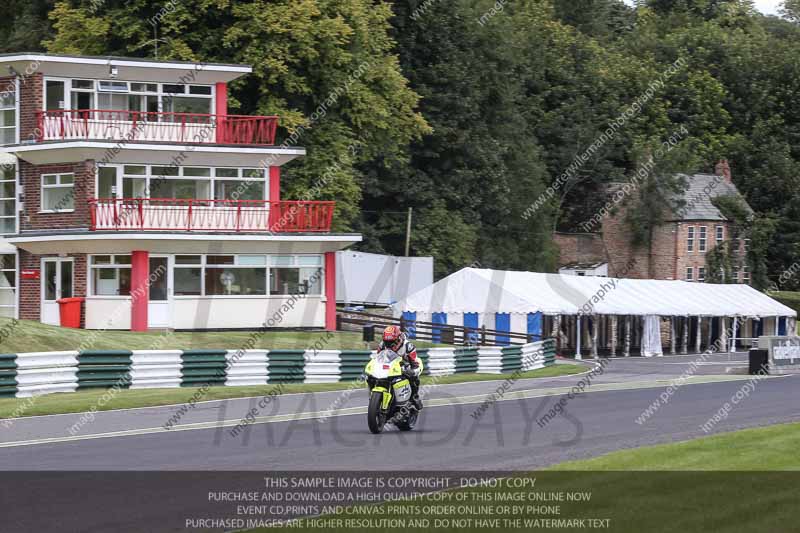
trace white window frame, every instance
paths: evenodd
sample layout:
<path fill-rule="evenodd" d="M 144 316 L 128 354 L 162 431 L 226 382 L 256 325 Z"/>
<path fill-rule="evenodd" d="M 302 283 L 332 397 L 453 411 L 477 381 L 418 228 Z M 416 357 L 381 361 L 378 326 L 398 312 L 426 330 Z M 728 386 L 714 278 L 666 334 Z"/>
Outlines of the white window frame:
<path fill-rule="evenodd" d="M 174 280 L 174 270 L 181 268 L 200 268 L 201 272 L 200 283 L 201 295 L 177 295 L 173 286 L 173 298 L 186 300 L 199 299 L 285 299 L 291 297 L 291 294 L 270 294 L 270 272 L 272 268 L 280 268 L 273 264 L 272 257 L 279 256 L 289 256 L 293 257 L 292 265 L 280 266 L 287 268 L 315 268 L 311 266 L 300 266 L 298 257 L 314 257 L 319 258 L 319 267 L 323 271 L 320 280 L 320 293 L 302 296 L 302 298 L 316 298 L 321 299 L 325 297 L 325 262 L 323 254 L 234 254 L 227 253 L 209 254 L 180 253 L 172 256 L 172 274 Z M 206 295 L 206 282 L 207 268 L 216 268 L 264 268 L 266 277 L 265 283 L 266 293 L 262 295 Z M 233 256 L 235 262 L 230 265 L 222 265 L 208 264 L 207 259 L 208 255 Z M 246 256 L 259 256 L 265 259 L 264 265 L 243 264 L 240 259 Z M 200 261 L 196 263 L 177 264 L 177 257 L 179 256 L 200 256 Z"/>
<path fill-rule="evenodd" d="M 0 263 L 0 272 L 14 272 L 14 287 L 0 287 L 0 291 L 13 291 L 14 293 L 13 304 L 0 304 L 0 308 L 13 308 L 14 311 L 12 317 L 18 320 L 19 316 L 19 281 L 20 283 L 19 274 L 19 256 L 17 252 L 11 253 L 4 253 L 0 255 L 10 256 L 14 256 L 14 264 L 13 268 L 2 268 L 2 263 Z"/>
<path fill-rule="evenodd" d="M 698 267 L 698 271 L 697 280 L 699 282 L 705 282 L 706 277 L 705 274 L 705 267 Z"/>
<path fill-rule="evenodd" d="M 67 213 L 74 212 L 75 200 L 74 192 L 75 182 L 75 174 L 72 172 L 64 172 L 62 173 L 44 173 L 40 175 L 40 213 Z M 72 190 L 72 199 L 73 207 L 68 209 L 45 209 L 45 190 L 50 189 L 60 189 L 68 187 Z M 47 185 L 45 183 L 45 177 L 49 176 L 56 176 L 56 183 Z M 62 184 L 61 181 L 63 176 L 72 176 L 72 182 L 69 184 Z"/>
<path fill-rule="evenodd" d="M 103 295 L 95 294 L 94 271 L 101 269 L 116 269 L 115 278 L 119 284 L 119 269 L 125 268 L 132 269 L 132 254 L 128 253 L 114 254 L 107 253 L 107 254 L 100 253 L 98 254 L 92 254 L 87 256 L 88 269 L 87 276 L 87 290 L 88 298 L 99 299 L 111 299 L 130 300 L 132 295 Z M 111 256 L 111 263 L 103 264 L 94 264 L 94 258 L 100 256 Z M 131 257 L 131 261 L 128 264 L 116 262 L 116 257 L 125 256 Z"/>
<path fill-rule="evenodd" d="M 747 265 L 743 265 L 742 268 L 742 283 L 746 284 L 750 285 L 749 284 L 751 280 L 749 269 Z"/>
<path fill-rule="evenodd" d="M 721 225 L 717 225 L 715 228 L 715 239 L 716 245 L 720 244 L 724 241 L 725 237 L 725 227 Z"/>
<path fill-rule="evenodd" d="M 14 78 L 14 80 L 8 83 L 7 88 L 12 82 L 14 85 L 13 91 L 14 97 L 14 103 L 13 107 L 0 107 L 0 111 L 14 110 L 15 114 L 15 119 L 13 128 L 14 130 L 14 138 L 12 143 L 6 144 L 0 143 L 0 146 L 7 146 L 11 144 L 20 144 L 20 86 L 18 78 Z M 2 126 L 0 129 L 11 129 L 11 126 Z M 4 89 L 2 93 L 7 92 Z"/>
<path fill-rule="evenodd" d="M 707 250 L 707 237 L 708 237 L 707 233 L 708 227 L 706 226 L 699 226 L 698 243 L 698 251 L 701 253 L 705 253 Z"/>
<path fill-rule="evenodd" d="M 689 282 L 693 282 L 694 280 L 694 267 L 686 267 L 685 278 L 685 280 Z"/>
<path fill-rule="evenodd" d="M 694 253 L 695 233 L 695 226 L 691 225 L 687 227 L 687 253 Z"/>
<path fill-rule="evenodd" d="M 216 105 L 216 85 L 185 83 L 163 83 L 148 81 L 137 81 L 103 80 L 79 77 L 68 78 L 52 76 L 45 76 L 43 83 L 45 88 L 47 81 L 65 81 L 65 89 L 64 100 L 65 110 L 71 110 L 72 104 L 72 82 L 76 80 L 89 81 L 93 83 L 93 89 L 76 89 L 76 92 L 91 92 L 93 96 L 93 108 L 98 110 L 100 94 L 118 94 L 154 96 L 158 97 L 158 111 L 163 113 L 164 105 L 164 97 L 184 96 L 189 97 L 205 98 L 210 100 L 208 115 L 215 115 Z M 130 86 L 134 83 L 141 83 L 147 85 L 157 85 L 157 91 L 132 91 Z M 127 90 L 110 90 L 101 88 L 101 82 L 127 85 Z M 173 93 L 164 91 L 164 85 L 183 85 L 184 93 Z M 210 94 L 201 94 L 191 93 L 191 87 L 210 88 Z M 42 104 L 42 110 L 46 112 L 46 96 Z M 134 111 L 146 112 L 146 109 L 139 109 Z"/>
<path fill-rule="evenodd" d="M 0 216 L 0 219 L 7 219 L 14 218 L 14 227 L 12 233 L 5 233 L 0 230 L 0 235 L 12 235 L 18 233 L 19 229 L 19 205 L 18 201 L 19 193 L 18 178 L 19 172 L 18 165 L 14 163 L 13 179 L 2 179 L 3 175 L 0 171 L 0 184 L 14 182 L 13 197 L 0 197 L 0 201 L 13 201 L 14 205 L 12 215 L 6 215 Z"/>
<path fill-rule="evenodd" d="M 263 201 L 269 201 L 269 175 L 268 168 L 256 167 L 213 167 L 201 165 L 178 166 L 178 176 L 164 176 L 168 180 L 208 180 L 209 186 L 209 200 L 215 199 L 217 181 L 241 181 L 259 183 L 263 183 Z M 156 165 L 127 163 L 98 165 L 101 167 L 116 168 L 116 198 L 123 198 L 123 182 L 125 176 L 145 179 L 145 198 L 150 198 L 152 180 L 159 179 L 159 175 L 153 173 L 153 167 L 170 167 L 170 165 Z M 210 177 L 185 176 L 185 168 L 202 168 L 210 170 Z M 125 174 L 124 166 L 138 166 L 145 167 L 145 175 Z M 217 176 L 217 169 L 237 170 L 237 177 Z M 261 172 L 262 177 L 245 177 L 244 172 L 254 170 Z M 95 174 L 95 191 L 99 191 L 99 167 Z"/>

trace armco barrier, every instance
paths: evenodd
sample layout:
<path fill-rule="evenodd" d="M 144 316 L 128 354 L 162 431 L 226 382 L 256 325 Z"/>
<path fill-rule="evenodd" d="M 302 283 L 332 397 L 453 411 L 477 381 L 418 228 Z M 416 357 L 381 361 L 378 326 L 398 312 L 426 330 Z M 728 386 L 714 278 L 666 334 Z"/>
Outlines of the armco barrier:
<path fill-rule="evenodd" d="M 268 350 L 251 349 L 251 350 L 228 350 L 226 356 L 227 369 L 225 382 L 225 386 L 260 385 L 266 384 L 268 380 L 268 370 L 267 366 Z"/>
<path fill-rule="evenodd" d="M 268 368 L 269 374 L 268 383 L 302 383 L 305 379 L 305 350 L 270 350 L 268 357 Z"/>
<path fill-rule="evenodd" d="M 456 373 L 474 373 L 478 372 L 478 349 L 473 347 L 468 347 L 466 348 L 457 348 L 454 350 L 455 370 Z"/>
<path fill-rule="evenodd" d="M 340 363 L 341 381 L 347 381 L 356 380 L 362 375 L 363 371 L 373 352 L 365 350 L 361 351 L 344 351 L 339 354 Z"/>
<path fill-rule="evenodd" d="M 201 350 L 184 350 L 181 356 L 182 364 L 181 372 L 182 386 L 221 385 L 225 383 L 227 362 L 226 360 L 227 350 L 199 349 Z"/>
<path fill-rule="evenodd" d="M 457 372 L 455 356 L 453 348 L 432 348 L 427 350 L 427 363 L 423 359 L 423 364 L 427 369 L 427 373 L 434 376 L 447 375 Z"/>
<path fill-rule="evenodd" d="M 16 364 L 17 354 L 0 354 L 0 397 L 14 397 L 17 393 L 17 383 L 16 379 L 17 373 L 17 366 Z"/>
<path fill-rule="evenodd" d="M 78 389 L 78 370 L 77 351 L 64 351 L 60 352 L 40 352 L 16 354 L 17 373 L 16 377 L 17 387 L 17 397 L 25 397 L 34 395 L 58 392 L 72 392 Z"/>
<path fill-rule="evenodd" d="M 207 385 L 265 385 L 271 383 L 327 383 L 358 380 L 373 352 L 362 350 L 345 351 L 331 350 L 209 350 L 103 350 L 0 354 L 0 396 L 23 397 L 54 392 L 72 392 L 78 389 L 106 387 L 154 388 L 195 387 Z M 542 368 L 555 363 L 555 342 L 550 339 L 521 346 L 497 347 L 436 348 L 418 349 L 418 355 L 426 366 L 425 373 L 436 376 L 467 372 L 488 373 L 507 373 Z"/>
<path fill-rule="evenodd" d="M 78 364 L 77 376 L 79 389 L 94 388 L 107 388 L 111 387 L 126 388 L 130 385 L 131 356 L 133 352 L 124 350 L 88 350 L 82 352 L 77 356 Z"/>
<path fill-rule="evenodd" d="M 340 354 L 340 350 L 310 350 L 304 355 L 305 361 L 305 383 L 332 383 L 342 381 L 341 377 Z"/>
<path fill-rule="evenodd" d="M 163 388 L 180 387 L 182 380 L 182 350 L 133 350 L 131 357 L 131 383 L 130 388 L 136 389 L 143 388 Z"/>
<path fill-rule="evenodd" d="M 522 346 L 510 346 L 502 348 L 502 373 L 508 373 L 517 371 L 522 369 Z"/>
<path fill-rule="evenodd" d="M 554 364 L 556 356 L 556 347 L 555 340 L 551 339 L 547 339 L 537 343 L 530 344 L 522 346 L 522 365 L 521 370 L 526 371 L 538 369 Z"/>

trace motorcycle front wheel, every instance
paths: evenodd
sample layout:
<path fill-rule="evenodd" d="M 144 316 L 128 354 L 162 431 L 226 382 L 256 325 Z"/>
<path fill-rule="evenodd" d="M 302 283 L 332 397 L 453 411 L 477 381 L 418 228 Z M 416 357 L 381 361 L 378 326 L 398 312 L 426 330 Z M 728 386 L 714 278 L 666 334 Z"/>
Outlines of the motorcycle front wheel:
<path fill-rule="evenodd" d="M 382 432 L 386 423 L 386 417 L 381 408 L 383 396 L 383 393 L 379 392 L 371 393 L 368 410 L 368 426 L 370 431 L 374 434 L 378 434 Z"/>

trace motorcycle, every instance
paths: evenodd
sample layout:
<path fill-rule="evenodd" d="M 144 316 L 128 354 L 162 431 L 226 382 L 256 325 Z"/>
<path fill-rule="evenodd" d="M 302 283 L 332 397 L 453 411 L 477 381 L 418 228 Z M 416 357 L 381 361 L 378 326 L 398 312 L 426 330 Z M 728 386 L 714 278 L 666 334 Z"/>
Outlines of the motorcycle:
<path fill-rule="evenodd" d="M 368 411 L 368 427 L 373 434 L 381 433 L 387 423 L 394 424 L 400 431 L 411 431 L 416 425 L 419 413 L 412 400 L 412 388 L 408 377 L 409 367 L 403 363 L 403 358 L 393 351 L 389 350 L 384 350 L 373 356 L 367 364 L 365 370 L 370 397 Z M 423 367 L 422 362 L 418 360 L 420 365 L 415 370 L 418 376 L 422 371 Z"/>

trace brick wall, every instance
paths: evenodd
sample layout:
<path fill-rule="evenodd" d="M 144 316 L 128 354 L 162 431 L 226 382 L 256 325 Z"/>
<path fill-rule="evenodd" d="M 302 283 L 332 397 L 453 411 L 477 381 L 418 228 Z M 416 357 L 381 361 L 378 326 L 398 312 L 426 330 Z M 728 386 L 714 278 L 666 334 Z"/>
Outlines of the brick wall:
<path fill-rule="evenodd" d="M 634 248 L 630 241 L 630 230 L 625 220 L 624 208 L 620 207 L 618 213 L 614 216 L 608 216 L 603 219 L 601 234 L 609 260 L 609 276 L 618 276 L 624 274 L 625 278 L 644 279 L 649 278 L 649 256 L 646 248 Z"/>
<path fill-rule="evenodd" d="M 584 233 L 555 233 L 553 236 L 554 242 L 559 250 L 559 265 L 562 266 L 570 263 L 581 262 L 605 262 L 607 259 L 600 234 Z"/>
<path fill-rule="evenodd" d="M 41 317 L 41 290 L 45 272 L 41 270 L 41 280 L 20 280 L 19 294 L 20 304 L 19 314 L 21 319 L 40 321 Z M 85 297 L 87 288 L 87 256 L 83 254 L 67 254 L 74 259 L 73 264 L 73 296 Z M 43 257 L 55 257 L 36 255 L 20 249 L 19 254 L 20 269 L 32 269 L 39 270 L 43 267 L 41 261 Z M 85 306 L 81 313 L 81 326 L 85 326 Z"/>
<path fill-rule="evenodd" d="M 25 208 L 20 221 L 21 231 L 34 230 L 88 228 L 90 224 L 89 200 L 95 196 L 95 183 L 94 160 L 89 160 L 77 163 L 41 165 L 33 165 L 24 161 L 19 160 L 20 176 L 23 187 Z M 41 212 L 41 175 L 51 173 L 74 173 L 73 198 L 75 210 L 50 213 Z"/>
<path fill-rule="evenodd" d="M 20 81 L 20 142 L 24 143 L 28 141 L 35 140 L 39 135 L 38 124 L 36 116 L 36 112 L 41 111 L 43 107 L 44 90 L 42 73 L 37 72 L 27 76 L 22 77 Z"/>
<path fill-rule="evenodd" d="M 706 267 L 706 254 L 716 246 L 716 226 L 724 226 L 724 241 L 730 241 L 732 233 L 732 223 L 710 220 L 708 221 L 700 221 L 682 222 L 678 224 L 679 229 L 678 250 L 678 279 L 686 280 L 686 269 L 692 267 L 694 280 L 697 280 L 699 267 Z M 700 253 L 699 244 L 699 226 L 706 226 L 708 229 L 706 251 Z M 739 255 L 739 260 L 734 262 L 734 266 L 741 266 L 744 262 L 744 254 L 739 242 L 736 242 L 733 248 L 735 255 Z M 695 237 L 694 248 L 692 252 L 688 252 L 688 229 L 692 225 L 695 230 Z M 739 279 L 741 283 L 742 276 L 740 271 Z"/>

